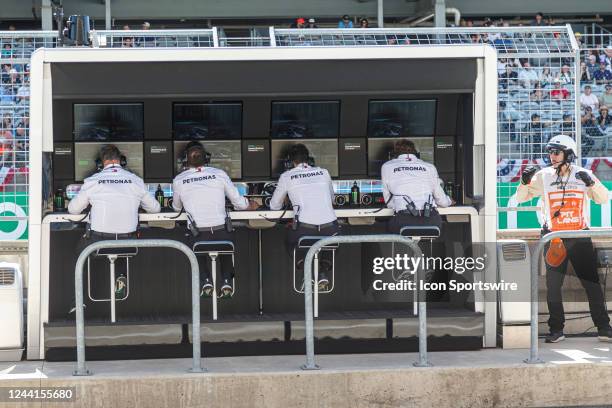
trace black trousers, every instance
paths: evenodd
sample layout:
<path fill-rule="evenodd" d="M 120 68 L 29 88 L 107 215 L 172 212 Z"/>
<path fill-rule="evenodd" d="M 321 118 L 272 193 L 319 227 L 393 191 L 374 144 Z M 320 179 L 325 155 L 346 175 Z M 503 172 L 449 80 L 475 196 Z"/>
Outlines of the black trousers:
<path fill-rule="evenodd" d="M 307 228 L 301 225 L 300 224 L 296 230 L 289 229 L 287 236 L 287 244 L 292 260 L 293 258 L 293 252 L 296 248 L 296 258 L 295 260 L 296 264 L 301 260 L 303 261 L 309 248 L 297 249 L 297 246 L 300 239 L 305 236 L 328 236 L 339 235 L 341 231 L 341 227 L 337 223 L 321 229 Z M 328 251 L 321 251 L 320 253 L 319 260 L 324 259 L 330 262 L 332 262 L 331 256 L 333 255 Z"/>
<path fill-rule="evenodd" d="M 435 226 L 442 230 L 442 218 L 436 209 L 432 209 L 431 213 L 429 217 L 419 216 L 413 216 L 408 213 L 397 213 L 388 221 L 387 230 L 391 233 L 398 234 L 403 227 L 408 226 Z"/>
<path fill-rule="evenodd" d="M 562 298 L 562 286 L 567 270 L 568 262 L 572 263 L 577 276 L 586 292 L 591 316 L 596 328 L 608 328 L 610 320 L 604 302 L 604 296 L 597 271 L 597 262 L 594 248 L 590 238 L 582 238 L 578 239 L 562 239 L 567 252 L 567 257 L 559 267 L 553 267 L 546 264 L 547 302 L 550 316 L 548 322 L 551 332 L 563 331 L 565 319 Z M 544 255 L 550 246 L 546 245 Z"/>
<path fill-rule="evenodd" d="M 83 236 L 79 241 L 76 248 L 77 258 L 85 248 L 93 243 L 108 240 L 113 240 L 113 238 L 107 237 L 102 237 L 93 233 L 88 237 Z M 103 263 L 106 271 L 109 270 L 108 262 L 105 257 L 95 257 L 96 252 L 89 255 L 93 271 L 96 266 L 102 268 Z M 125 265 L 126 261 L 119 258 L 116 262 L 115 276 L 124 275 L 126 274 L 127 269 Z M 130 235 L 132 236 L 119 238 L 117 240 L 133 239 L 137 238 L 137 232 Z M 101 248 L 100 253 L 103 254 L 105 250 Z M 72 301 L 74 305 L 75 300 L 73 295 Z M 94 279 L 92 274 L 92 280 Z M 87 295 L 85 292 L 85 298 Z M 86 263 L 85 268 L 86 270 Z"/>
<path fill-rule="evenodd" d="M 191 234 L 188 235 L 187 245 L 193 248 L 193 243 L 201 241 L 230 241 L 234 242 L 234 232 L 228 232 L 224 229 L 212 230 L 201 229 L 197 237 L 195 237 Z M 219 255 L 217 258 L 217 270 L 223 279 L 231 280 L 234 276 L 234 267 L 231 255 Z M 200 272 L 200 278 L 201 282 L 206 278 L 210 279 L 211 277 L 210 257 L 204 253 L 197 255 Z"/>

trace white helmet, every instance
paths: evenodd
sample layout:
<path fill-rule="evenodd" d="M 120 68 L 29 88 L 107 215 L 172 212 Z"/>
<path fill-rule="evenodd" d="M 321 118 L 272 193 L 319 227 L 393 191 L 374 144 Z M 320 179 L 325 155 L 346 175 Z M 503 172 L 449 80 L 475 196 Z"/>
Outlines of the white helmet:
<path fill-rule="evenodd" d="M 546 151 L 557 149 L 565 152 L 565 161 L 570 162 L 574 161 L 576 159 L 577 151 L 577 144 L 571 137 L 566 135 L 561 134 L 555 136 L 550 139 L 546 146 Z"/>

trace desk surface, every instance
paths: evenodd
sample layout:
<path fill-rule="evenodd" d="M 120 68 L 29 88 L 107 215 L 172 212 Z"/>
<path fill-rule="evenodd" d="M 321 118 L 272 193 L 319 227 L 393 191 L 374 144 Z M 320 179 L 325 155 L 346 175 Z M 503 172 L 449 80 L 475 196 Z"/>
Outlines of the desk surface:
<path fill-rule="evenodd" d="M 247 220 L 276 220 L 280 218 L 287 219 L 293 218 L 293 211 L 286 211 L 283 215 L 283 211 L 259 210 L 253 211 L 230 211 L 230 216 L 234 221 Z M 393 210 L 386 208 L 349 208 L 345 209 L 336 209 L 335 214 L 339 218 L 389 217 L 393 215 Z M 160 221 L 180 221 L 188 219 L 184 213 L 177 218 L 178 212 L 163 212 L 154 214 L 144 213 L 139 214 L 139 222 Z M 478 212 L 474 207 L 468 206 L 455 206 L 444 208 L 438 208 L 440 215 L 467 215 L 471 217 L 478 216 Z M 50 213 L 45 216 L 43 220 L 43 224 L 62 222 L 78 221 L 83 218 L 83 214 L 75 215 L 64 213 Z"/>

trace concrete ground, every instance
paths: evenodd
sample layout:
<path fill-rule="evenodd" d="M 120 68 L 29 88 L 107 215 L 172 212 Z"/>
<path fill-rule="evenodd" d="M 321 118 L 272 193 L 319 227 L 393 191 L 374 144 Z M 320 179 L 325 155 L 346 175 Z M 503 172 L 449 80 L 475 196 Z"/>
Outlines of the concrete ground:
<path fill-rule="evenodd" d="M 87 366 L 95 375 L 87 377 L 72 377 L 75 363 L 39 362 L 0 363 L 0 396 L 5 399 L 8 387 L 75 387 L 76 401 L 60 403 L 0 403 L 0 407 L 148 407 L 278 407 L 475 407 L 612 405 L 612 344 L 598 342 L 596 338 L 572 338 L 555 345 L 541 344 L 541 357 L 546 364 L 529 365 L 522 362 L 528 355 L 528 350 L 487 349 L 478 351 L 428 353 L 433 367 L 417 368 L 412 365 L 418 358 L 417 353 L 324 355 L 317 358 L 321 371 L 303 371 L 299 368 L 304 362 L 304 356 L 245 357 L 209 358 L 202 361 L 208 373 L 190 374 L 191 359 L 90 362 Z"/>

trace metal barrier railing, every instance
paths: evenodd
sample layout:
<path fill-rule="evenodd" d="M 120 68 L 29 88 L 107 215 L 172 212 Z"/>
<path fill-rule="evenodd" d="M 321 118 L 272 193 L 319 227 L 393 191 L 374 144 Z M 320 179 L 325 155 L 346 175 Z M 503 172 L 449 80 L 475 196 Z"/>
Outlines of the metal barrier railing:
<path fill-rule="evenodd" d="M 201 29 L 193 30 L 189 29 L 169 30 L 101 30 L 91 31 L 90 35 L 92 39 L 93 46 L 97 48 L 187 48 L 219 47 L 216 27 L 212 29 Z"/>
<path fill-rule="evenodd" d="M 523 361 L 530 364 L 538 364 L 544 362 L 539 358 L 538 331 L 538 293 L 539 289 L 538 280 L 538 273 L 540 269 L 543 250 L 547 243 L 556 238 L 608 238 L 612 237 L 612 229 L 610 230 L 590 230 L 568 231 L 560 231 L 552 232 L 542 237 L 539 241 L 531 257 L 531 336 L 530 353 L 529 358 Z"/>
<path fill-rule="evenodd" d="M 75 285 L 76 319 L 77 361 L 77 368 L 73 375 L 78 376 L 85 376 L 93 374 L 86 367 L 85 348 L 83 293 L 83 270 L 86 259 L 95 251 L 101 249 L 133 247 L 158 248 L 174 248 L 184 253 L 189 259 L 191 266 L 192 288 L 192 326 L 193 360 L 191 372 L 197 373 L 207 371 L 201 365 L 200 310 L 200 289 L 199 268 L 197 258 L 190 248 L 181 242 L 167 239 L 129 239 L 127 240 L 106 240 L 93 243 L 85 248 L 78 257 L 75 268 Z"/>
<path fill-rule="evenodd" d="M 418 245 L 412 239 L 394 234 L 383 234 L 381 235 L 343 235 L 326 237 L 319 240 L 310 247 L 306 254 L 304 264 L 304 283 L 305 317 L 306 363 L 301 368 L 305 370 L 316 370 L 320 368 L 315 364 L 314 341 L 313 291 L 311 283 L 312 277 L 312 266 L 315 254 L 323 247 L 333 244 L 352 243 L 397 243 L 404 244 L 413 251 L 413 256 L 420 257 L 422 252 Z M 423 297 L 422 293 L 418 290 L 418 307 L 419 329 L 418 333 L 419 341 L 419 361 L 413 364 L 418 367 L 424 367 L 431 366 L 427 360 L 427 334 L 426 311 L 426 302 Z M 417 271 L 417 279 L 421 278 L 421 268 Z"/>

